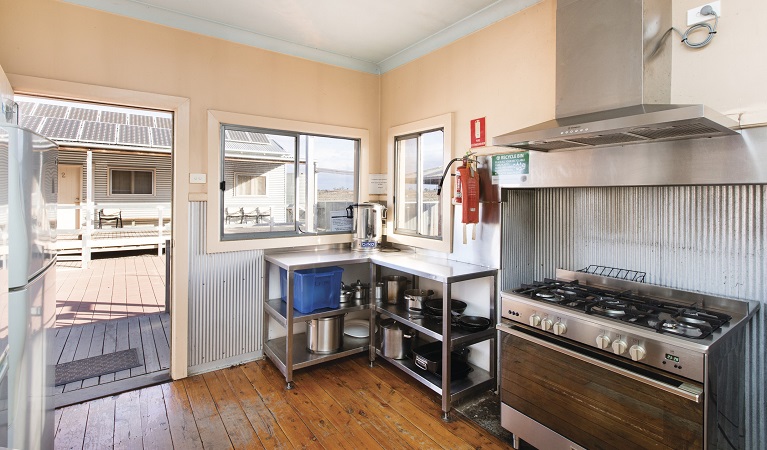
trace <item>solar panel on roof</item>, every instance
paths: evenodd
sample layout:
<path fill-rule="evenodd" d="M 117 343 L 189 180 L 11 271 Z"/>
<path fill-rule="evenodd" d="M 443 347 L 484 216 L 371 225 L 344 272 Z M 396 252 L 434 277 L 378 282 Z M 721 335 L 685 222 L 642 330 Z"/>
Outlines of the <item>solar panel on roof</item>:
<path fill-rule="evenodd" d="M 19 113 L 23 116 L 27 116 L 32 115 L 32 113 L 36 105 L 35 103 L 27 102 L 18 102 L 19 108 Z"/>
<path fill-rule="evenodd" d="M 127 115 L 121 112 L 105 111 L 101 111 L 100 121 L 103 122 L 113 123 L 120 124 L 125 124 Z"/>
<path fill-rule="evenodd" d="M 37 129 L 44 118 L 39 116 L 28 116 L 22 115 L 21 126 L 28 129 L 33 131 L 37 131 Z"/>
<path fill-rule="evenodd" d="M 266 135 L 262 133 L 257 133 L 249 132 L 246 134 L 250 135 L 252 141 L 256 143 L 266 145 L 266 144 L 270 144 L 270 140 L 269 139 Z"/>
<path fill-rule="evenodd" d="M 62 118 L 66 117 L 68 107 L 67 106 L 48 104 L 38 104 L 36 111 L 36 115 L 46 117 L 58 118 Z"/>
<path fill-rule="evenodd" d="M 156 117 L 156 126 L 159 128 L 165 128 L 169 129 L 172 128 L 172 122 L 171 118 L 161 117 Z"/>
<path fill-rule="evenodd" d="M 82 141 L 108 143 L 115 143 L 115 135 L 116 125 L 111 123 L 107 123 L 87 121 L 83 123 L 83 128 L 80 139 Z"/>
<path fill-rule="evenodd" d="M 226 142 L 225 149 L 227 157 L 235 153 L 239 155 L 249 155 L 252 157 L 262 156 L 279 157 L 283 157 L 290 156 L 283 148 L 273 143 L 265 145 L 254 143 Z"/>
<path fill-rule="evenodd" d="M 131 114 L 129 117 L 129 124 L 131 125 L 149 127 L 154 127 L 154 116 L 144 115 Z"/>
<path fill-rule="evenodd" d="M 152 142 L 152 146 L 157 147 L 170 148 L 172 143 L 171 130 L 164 128 L 151 128 Z"/>
<path fill-rule="evenodd" d="M 226 139 L 230 141 L 241 142 L 253 142 L 250 138 L 250 133 L 242 131 L 234 130 L 225 130 Z"/>
<path fill-rule="evenodd" d="M 80 127 L 81 121 L 77 120 L 53 118 L 46 118 L 40 131 L 40 134 L 49 138 L 49 139 L 74 140 L 77 138 L 78 132 Z"/>
<path fill-rule="evenodd" d="M 72 107 L 69 113 L 69 119 L 89 121 L 96 121 L 98 116 L 98 110 L 94 109 Z"/>
<path fill-rule="evenodd" d="M 117 142 L 122 144 L 126 144 L 146 146 L 150 146 L 149 129 L 148 127 L 135 126 L 129 125 L 121 125 Z"/>

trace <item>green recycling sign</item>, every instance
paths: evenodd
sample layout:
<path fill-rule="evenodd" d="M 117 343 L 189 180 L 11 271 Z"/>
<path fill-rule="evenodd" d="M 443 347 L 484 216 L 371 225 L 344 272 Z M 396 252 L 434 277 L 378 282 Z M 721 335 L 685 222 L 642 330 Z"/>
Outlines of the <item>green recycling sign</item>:
<path fill-rule="evenodd" d="M 491 171 L 493 184 L 520 184 L 529 180 L 530 166 L 528 151 L 519 152 L 492 156 L 492 164 Z"/>

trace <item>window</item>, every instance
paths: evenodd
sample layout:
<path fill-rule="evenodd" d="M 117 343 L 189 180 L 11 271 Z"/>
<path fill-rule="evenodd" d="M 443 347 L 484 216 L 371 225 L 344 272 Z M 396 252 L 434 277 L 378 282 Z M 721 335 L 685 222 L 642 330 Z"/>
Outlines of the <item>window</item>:
<path fill-rule="evenodd" d="M 235 174 L 235 196 L 249 196 L 266 195 L 266 176 L 262 175 L 248 174 Z"/>
<path fill-rule="evenodd" d="M 433 238 L 441 238 L 441 214 L 440 203 L 443 199 L 435 194 L 445 162 L 443 158 L 444 148 L 444 129 L 438 129 L 409 136 L 397 137 L 395 145 L 396 176 L 395 193 L 396 204 L 395 221 L 395 232 Z"/>
<path fill-rule="evenodd" d="M 446 114 L 441 116 L 391 128 L 389 132 L 390 150 L 389 157 L 390 163 L 389 168 L 390 186 L 389 202 L 393 210 L 393 218 L 390 214 L 387 234 L 389 241 L 446 252 L 451 251 L 452 237 L 452 221 L 450 215 L 450 179 L 446 180 L 442 195 L 437 195 L 437 190 L 444 167 L 451 158 L 452 114 Z"/>
<path fill-rule="evenodd" d="M 154 170 L 150 169 L 110 169 L 110 195 L 119 195 L 123 194 L 136 195 L 150 195 L 154 194 Z"/>
<path fill-rule="evenodd" d="M 310 134 L 298 132 L 221 124 L 222 165 L 221 218 L 221 238 L 227 240 L 290 236 L 307 233 L 320 234 L 349 233 L 349 229 L 339 228 L 333 218 L 345 215 L 347 206 L 358 201 L 358 164 L 360 141 L 356 139 Z"/>

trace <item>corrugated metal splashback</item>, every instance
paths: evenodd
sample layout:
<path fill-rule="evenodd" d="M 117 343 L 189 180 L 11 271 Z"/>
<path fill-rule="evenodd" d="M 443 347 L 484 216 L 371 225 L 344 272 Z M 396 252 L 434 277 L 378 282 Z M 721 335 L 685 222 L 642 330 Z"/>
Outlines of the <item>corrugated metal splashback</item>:
<path fill-rule="evenodd" d="M 206 232 L 206 202 L 190 202 L 189 215 L 189 331 L 188 364 L 190 373 L 199 373 L 262 357 L 263 301 L 263 251 L 259 250 L 209 254 L 205 250 Z"/>
<path fill-rule="evenodd" d="M 520 283 L 554 276 L 557 268 L 577 270 L 592 264 L 647 272 L 646 282 L 687 290 L 762 302 L 762 308 L 747 330 L 747 363 L 748 409 L 746 415 L 749 448 L 760 448 L 767 439 L 767 416 L 764 411 L 766 381 L 764 344 L 767 340 L 765 333 L 767 326 L 767 256 L 765 250 L 767 235 L 767 185 L 723 185 L 719 186 L 663 186 L 641 187 L 561 188 L 504 191 L 502 288 L 516 287 Z"/>

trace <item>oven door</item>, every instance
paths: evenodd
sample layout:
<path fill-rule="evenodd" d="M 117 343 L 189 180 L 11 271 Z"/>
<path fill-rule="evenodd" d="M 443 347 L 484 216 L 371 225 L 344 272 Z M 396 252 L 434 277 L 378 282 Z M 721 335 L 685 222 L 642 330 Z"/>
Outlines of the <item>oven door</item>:
<path fill-rule="evenodd" d="M 551 443 L 562 438 L 589 449 L 669 448 L 676 449 L 703 448 L 704 399 L 702 385 L 624 360 L 610 354 L 524 326 L 505 321 L 497 328 L 505 333 L 502 340 L 501 381 L 502 425 L 517 436 L 533 445 L 554 448 Z M 568 444 L 560 447 L 568 449 L 573 447 Z"/>

